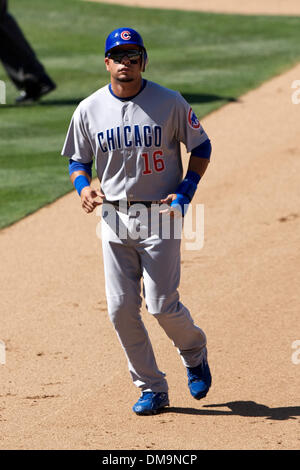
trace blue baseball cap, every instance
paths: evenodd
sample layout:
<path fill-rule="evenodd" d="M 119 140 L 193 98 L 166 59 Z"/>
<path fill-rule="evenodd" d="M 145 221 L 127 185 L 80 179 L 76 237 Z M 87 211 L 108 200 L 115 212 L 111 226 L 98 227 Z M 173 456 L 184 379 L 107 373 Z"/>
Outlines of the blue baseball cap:
<path fill-rule="evenodd" d="M 143 61 L 142 68 L 144 72 L 145 66 L 148 61 L 147 53 L 141 35 L 135 30 L 131 28 L 127 27 L 122 27 L 124 28 L 119 28 L 111 32 L 108 36 L 105 43 L 105 56 L 107 56 L 108 52 L 112 49 L 120 45 L 128 44 L 132 44 L 141 47 L 144 53 L 143 56 Z"/>
<path fill-rule="evenodd" d="M 131 28 L 126 27 L 122 28 L 119 28 L 111 32 L 108 36 L 106 40 L 105 47 L 105 57 L 111 49 L 120 45 L 127 44 L 133 44 L 139 46 L 145 50 L 144 43 L 143 45 L 143 40 L 139 33 Z"/>

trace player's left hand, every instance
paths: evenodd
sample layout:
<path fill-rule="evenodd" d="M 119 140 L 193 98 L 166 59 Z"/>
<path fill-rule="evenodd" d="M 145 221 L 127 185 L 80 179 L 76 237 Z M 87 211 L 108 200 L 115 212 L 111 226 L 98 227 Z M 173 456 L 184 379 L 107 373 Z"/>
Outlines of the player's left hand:
<path fill-rule="evenodd" d="M 181 212 L 175 207 L 171 207 L 171 203 L 177 198 L 177 194 L 176 194 L 172 193 L 174 194 L 169 194 L 165 199 L 161 199 L 160 202 L 161 204 L 165 204 L 169 205 L 169 207 L 165 209 L 163 209 L 158 213 L 163 214 L 169 214 L 171 218 L 172 217 L 181 217 Z"/>

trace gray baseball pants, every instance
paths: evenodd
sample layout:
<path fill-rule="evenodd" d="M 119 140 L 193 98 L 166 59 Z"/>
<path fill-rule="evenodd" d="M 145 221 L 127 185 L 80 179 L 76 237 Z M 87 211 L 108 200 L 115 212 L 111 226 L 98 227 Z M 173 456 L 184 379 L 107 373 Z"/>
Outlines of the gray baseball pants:
<path fill-rule="evenodd" d="M 174 234 L 174 224 L 168 215 L 154 217 L 152 209 L 141 208 L 139 212 L 137 204 L 123 211 L 116 210 L 111 204 L 104 204 L 102 210 L 102 241 L 106 294 L 109 316 L 127 357 L 129 370 L 134 384 L 143 391 L 168 392 L 168 385 L 163 372 L 159 370 L 148 334 L 141 317 L 140 310 L 142 302 L 141 291 L 141 280 L 143 280 L 143 292 L 148 312 L 155 317 L 178 351 L 185 366 L 192 367 L 198 366 L 206 352 L 206 337 L 203 331 L 195 325 L 188 309 L 180 302 L 178 290 L 180 278 L 180 248 L 181 238 Z M 166 221 L 164 234 L 162 232 L 162 220 Z M 170 237 L 167 231 L 171 221 Z"/>

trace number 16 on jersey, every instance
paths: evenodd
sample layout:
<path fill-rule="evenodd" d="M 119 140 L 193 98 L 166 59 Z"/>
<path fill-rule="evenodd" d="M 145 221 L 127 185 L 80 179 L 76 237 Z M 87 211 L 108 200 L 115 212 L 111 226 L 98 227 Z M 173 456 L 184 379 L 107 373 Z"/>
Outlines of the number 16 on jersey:
<path fill-rule="evenodd" d="M 157 172 L 163 172 L 165 168 L 165 164 L 163 158 L 163 151 L 161 150 L 157 150 L 152 153 L 152 156 L 150 152 L 145 152 L 141 154 L 141 155 L 144 160 L 144 169 L 142 173 L 144 175 L 148 175 L 153 173 L 153 169 Z"/>

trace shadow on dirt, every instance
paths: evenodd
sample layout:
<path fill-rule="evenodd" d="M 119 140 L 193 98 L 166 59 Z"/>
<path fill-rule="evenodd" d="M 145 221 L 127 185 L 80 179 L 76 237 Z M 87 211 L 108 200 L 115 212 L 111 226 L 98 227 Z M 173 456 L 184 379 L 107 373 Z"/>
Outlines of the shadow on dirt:
<path fill-rule="evenodd" d="M 253 401 L 236 401 L 224 403 L 205 405 L 200 409 L 193 408 L 173 407 L 165 408 L 165 413 L 169 412 L 186 414 L 208 416 L 232 416 L 234 415 L 248 417 L 263 417 L 272 420 L 280 420 L 297 419 L 300 415 L 300 406 L 286 407 L 271 408 L 265 405 L 257 403 Z M 228 407 L 231 411 L 223 410 L 213 410 L 207 408 L 219 408 L 222 407 Z"/>

